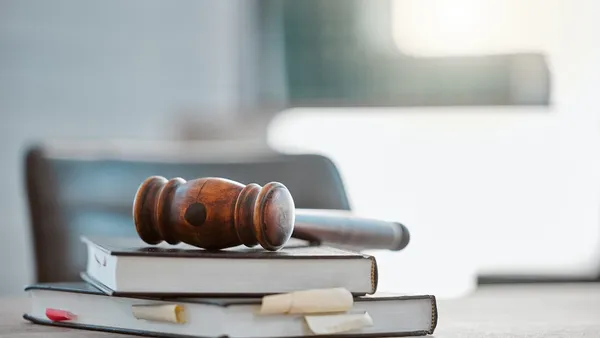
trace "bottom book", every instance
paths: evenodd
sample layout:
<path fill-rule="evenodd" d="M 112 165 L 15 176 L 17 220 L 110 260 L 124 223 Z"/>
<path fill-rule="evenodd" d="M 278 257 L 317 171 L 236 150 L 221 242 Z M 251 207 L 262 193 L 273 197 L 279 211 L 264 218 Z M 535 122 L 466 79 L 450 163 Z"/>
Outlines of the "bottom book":
<path fill-rule="evenodd" d="M 338 333 L 323 335 L 313 334 L 303 314 L 286 314 L 266 315 L 260 314 L 262 298 L 183 298 L 125 297 L 109 296 L 89 284 L 81 282 L 73 283 L 60 283 L 38 284 L 30 286 L 25 289 L 30 295 L 32 309 L 23 317 L 33 323 L 100 331 L 158 337 L 298 337 L 309 336 L 322 337 L 326 336 L 345 337 L 372 337 L 419 336 L 432 334 L 437 324 L 437 310 L 435 297 L 430 295 L 416 296 L 392 296 L 374 295 L 355 298 L 352 308 L 347 314 L 367 314 L 372 322 L 369 326 Z"/>

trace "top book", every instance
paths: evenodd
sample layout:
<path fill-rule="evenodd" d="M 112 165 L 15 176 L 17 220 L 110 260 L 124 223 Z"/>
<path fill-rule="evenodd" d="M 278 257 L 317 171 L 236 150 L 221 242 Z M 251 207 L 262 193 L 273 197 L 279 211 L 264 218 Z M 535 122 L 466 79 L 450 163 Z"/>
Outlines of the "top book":
<path fill-rule="evenodd" d="M 283 249 L 273 252 L 258 248 L 249 248 L 241 246 L 219 251 L 209 251 L 184 244 L 172 245 L 164 243 L 157 245 L 149 245 L 137 238 L 83 237 L 82 241 L 87 245 L 88 256 L 85 277 L 111 294 L 120 295 L 223 295 L 253 296 L 311 289 L 344 287 L 356 296 L 375 293 L 377 288 L 377 264 L 374 256 L 323 246 L 311 246 L 301 241 L 289 241 Z"/>

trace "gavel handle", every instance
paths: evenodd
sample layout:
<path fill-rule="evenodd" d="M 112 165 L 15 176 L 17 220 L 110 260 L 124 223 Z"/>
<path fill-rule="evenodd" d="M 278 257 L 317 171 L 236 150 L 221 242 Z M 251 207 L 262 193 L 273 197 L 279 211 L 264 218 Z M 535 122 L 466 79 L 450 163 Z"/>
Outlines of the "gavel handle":
<path fill-rule="evenodd" d="M 295 209 L 295 223 L 292 237 L 300 239 L 322 243 L 338 244 L 346 246 L 359 247 L 363 249 L 385 249 L 395 251 L 401 250 L 407 246 L 410 240 L 410 235 L 408 230 L 403 224 L 374 219 L 357 217 L 349 211 L 336 210 Z"/>

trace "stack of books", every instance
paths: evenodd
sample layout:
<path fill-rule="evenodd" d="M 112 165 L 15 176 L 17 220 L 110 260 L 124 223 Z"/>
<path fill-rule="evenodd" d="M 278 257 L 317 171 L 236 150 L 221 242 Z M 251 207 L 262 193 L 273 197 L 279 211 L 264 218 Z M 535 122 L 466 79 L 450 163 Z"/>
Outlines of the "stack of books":
<path fill-rule="evenodd" d="M 165 244 L 148 245 L 136 238 L 87 238 L 81 238 L 87 247 L 87 269 L 81 273 L 82 282 L 35 284 L 26 288 L 31 300 L 31 309 L 23 318 L 38 324 L 157 337 L 292 337 L 315 336 L 364 337 L 371 336 L 415 336 L 432 334 L 437 324 L 436 298 L 431 295 L 390 295 L 377 292 L 377 262 L 373 256 L 324 246 L 312 246 L 305 242 L 290 240 L 283 249 L 275 252 L 241 246 L 219 251 L 209 251 L 184 244 L 172 245 Z"/>

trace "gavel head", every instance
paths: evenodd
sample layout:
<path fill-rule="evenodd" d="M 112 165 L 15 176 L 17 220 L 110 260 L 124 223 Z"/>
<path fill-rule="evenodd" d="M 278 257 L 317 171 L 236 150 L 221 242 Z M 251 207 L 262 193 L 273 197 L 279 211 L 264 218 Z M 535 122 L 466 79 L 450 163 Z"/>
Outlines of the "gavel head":
<path fill-rule="evenodd" d="M 133 208 L 133 216 L 137 233 L 142 240 L 149 244 L 157 244 L 164 240 L 171 245 L 182 242 L 198 247 L 213 250 L 222 249 L 243 244 L 249 247 L 259 244 L 265 249 L 272 251 L 280 250 L 292 235 L 295 219 L 295 208 L 293 199 L 287 188 L 282 183 L 272 182 L 262 186 L 253 183 L 246 185 L 223 178 L 202 178 L 186 181 L 180 177 L 169 180 L 160 176 L 153 176 L 146 179 L 139 187 L 135 197 Z"/>

